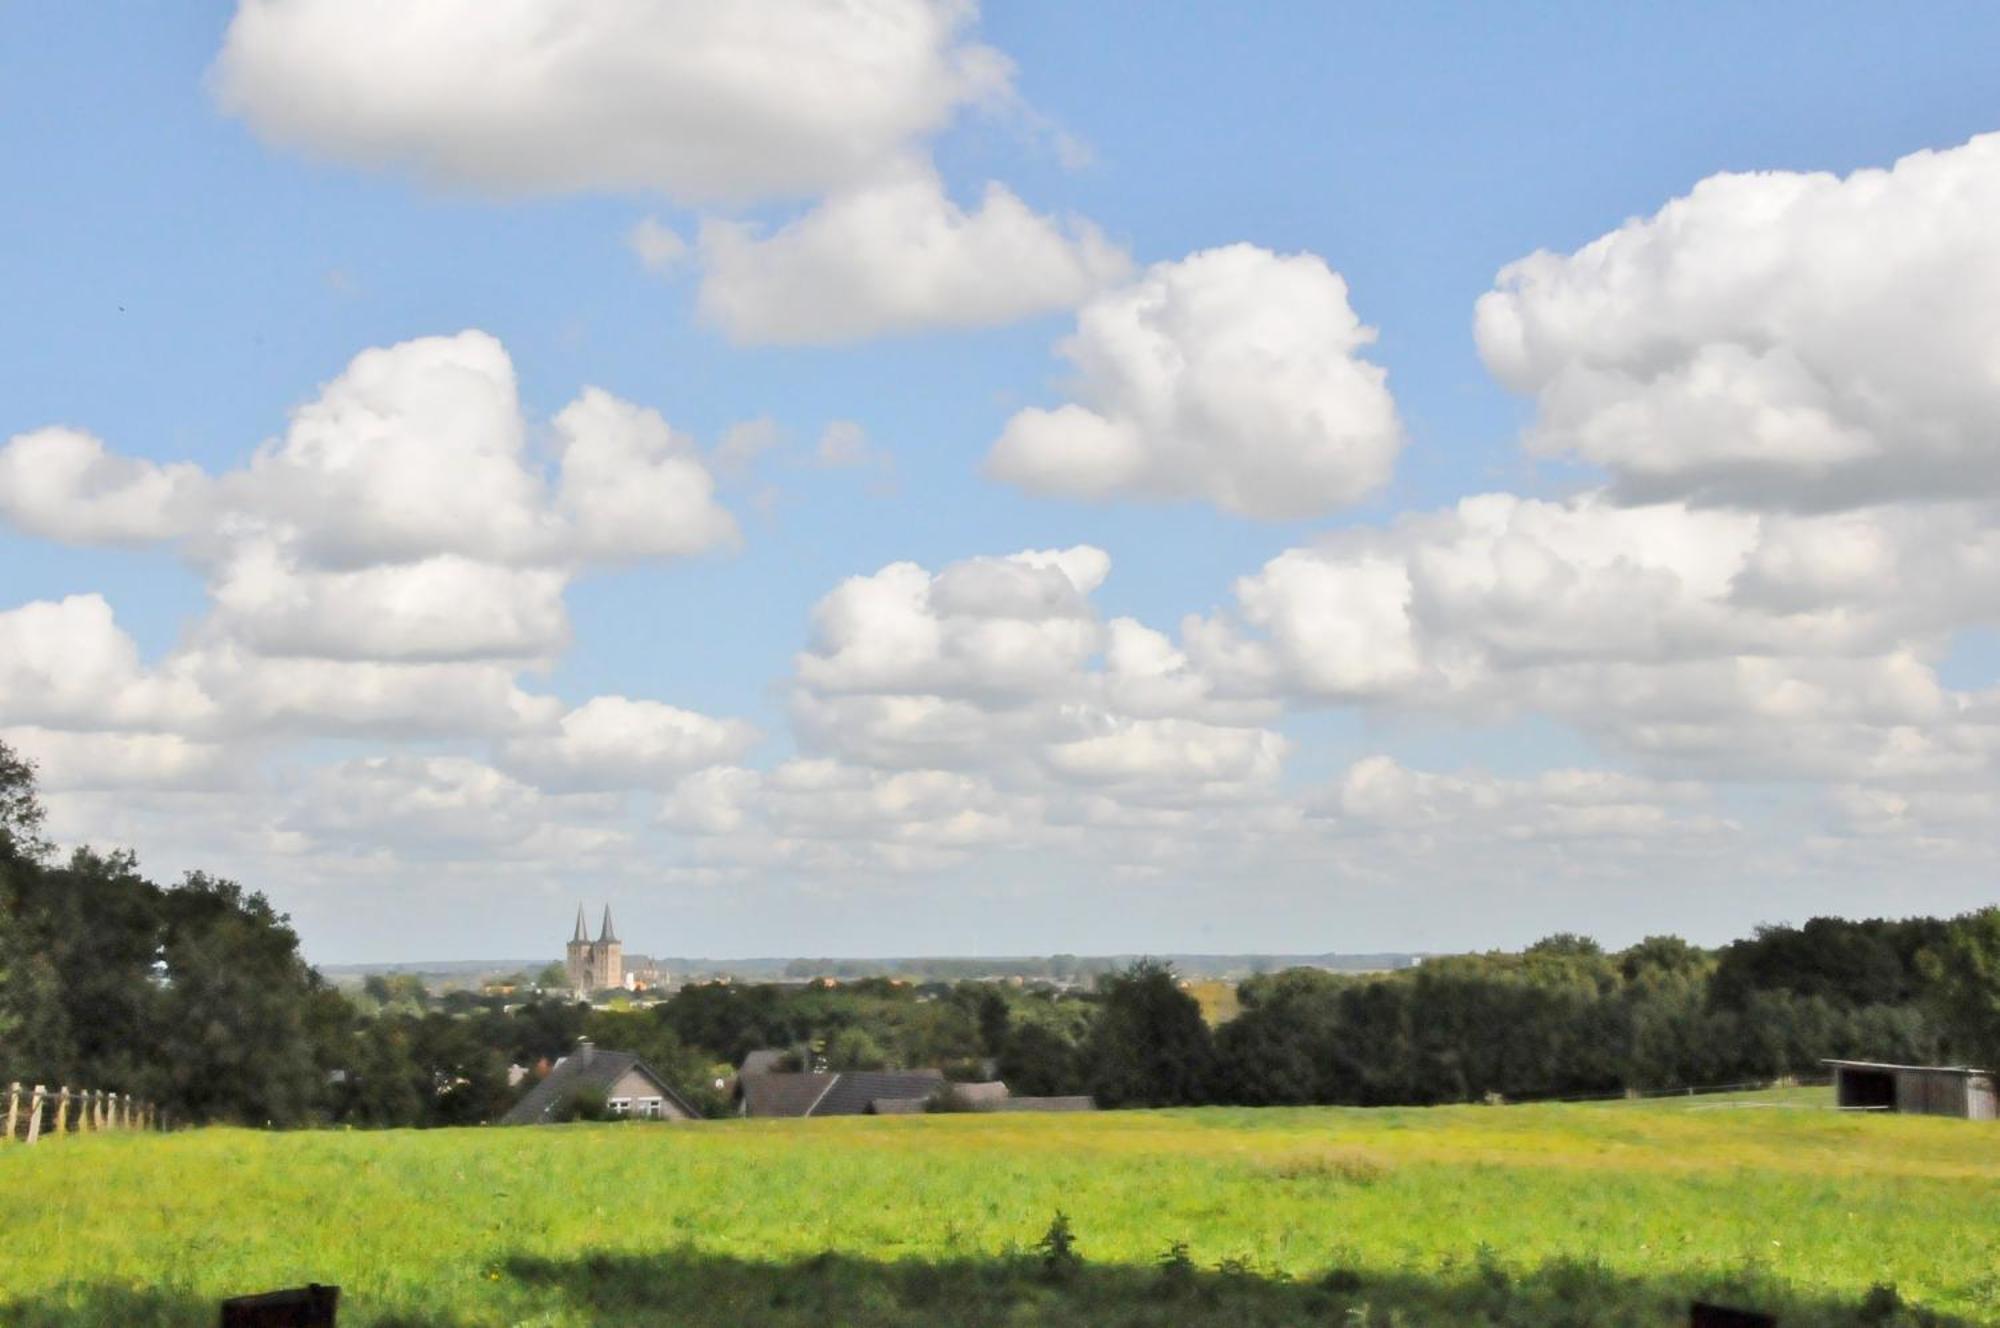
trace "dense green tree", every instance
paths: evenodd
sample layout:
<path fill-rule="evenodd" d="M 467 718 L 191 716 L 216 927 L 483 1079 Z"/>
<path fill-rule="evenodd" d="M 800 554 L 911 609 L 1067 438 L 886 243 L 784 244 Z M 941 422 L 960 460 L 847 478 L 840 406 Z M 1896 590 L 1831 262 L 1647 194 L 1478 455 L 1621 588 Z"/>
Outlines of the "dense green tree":
<path fill-rule="evenodd" d="M 261 895 L 245 891 L 235 883 L 192 872 L 181 885 L 161 895 L 163 994 L 154 1042 L 163 1096 L 199 1119 L 294 1125 L 317 1118 L 325 1105 L 325 1074 L 310 1037 L 320 978 L 300 957 L 296 935 Z"/>
<path fill-rule="evenodd" d="M 1990 907 L 1954 918 L 1942 928 L 1940 937 L 1922 953 L 1921 967 L 1929 985 L 1929 1002 L 1944 1038 L 1955 1055 L 1969 1063 L 2000 1070 L 2000 907 Z"/>
<path fill-rule="evenodd" d="M 1036 1096 L 1067 1095 L 1085 1091 L 1078 1045 L 1052 1022 L 1017 1022 L 1011 1029 L 997 1059 L 1000 1076 L 1016 1094 Z"/>
<path fill-rule="evenodd" d="M 1197 1001 L 1180 987 L 1170 966 L 1144 960 L 1100 980 L 1101 1007 L 1084 1048 L 1084 1076 L 1090 1092 L 1105 1106 L 1165 1106 L 1197 1104 L 1208 1100 L 1214 1089 L 1214 1047 Z"/>

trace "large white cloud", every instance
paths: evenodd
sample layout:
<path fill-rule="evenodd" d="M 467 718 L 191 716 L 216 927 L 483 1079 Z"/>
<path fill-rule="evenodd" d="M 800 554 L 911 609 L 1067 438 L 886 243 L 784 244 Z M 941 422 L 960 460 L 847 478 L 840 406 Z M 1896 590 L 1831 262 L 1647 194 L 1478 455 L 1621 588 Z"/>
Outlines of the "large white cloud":
<path fill-rule="evenodd" d="M 1714 810 L 1706 790 L 1696 785 L 1653 780 L 1607 770 L 1555 769 L 1529 778 L 1501 778 L 1479 769 L 1450 773 L 1414 769 L 1379 753 L 1355 762 L 1332 784 L 1315 792 L 1310 800 L 1315 818 L 1325 818 L 1337 833 L 1388 835 L 1407 845 L 1416 836 L 1448 837 L 1464 847 L 1510 841 L 1654 840 L 1702 835 L 1731 836 L 1740 828 Z"/>
<path fill-rule="evenodd" d="M 59 601 L 35 601 L 0 613 L 0 723 L 29 724 L 53 728 L 168 730 L 199 725 L 213 714 L 213 701 L 189 678 L 149 671 L 142 664 L 136 643 L 117 625 L 110 604 L 99 594 L 71 596 Z"/>
<path fill-rule="evenodd" d="M 912 801 L 908 816 L 928 819 L 893 836 L 901 866 L 915 870 L 936 858 L 909 850 L 921 836 L 938 853 L 951 837 L 1007 826 L 1012 847 L 1059 846 L 1117 860 L 1130 851 L 1154 852 L 1164 835 L 1179 845 L 1219 831 L 1193 809 L 1227 806 L 1237 819 L 1233 835 L 1257 820 L 1257 802 L 1274 797 L 1290 742 L 1263 724 L 1275 714 L 1268 702 L 1222 698 L 1167 636 L 1130 619 L 1103 620 L 1091 600 L 1111 570 L 1103 551 L 1083 546 L 968 559 L 933 570 L 902 562 L 840 584 L 815 607 L 813 644 L 795 660 L 791 712 L 795 733 L 816 761 L 794 767 L 783 788 L 760 777 L 708 775 L 689 780 L 668 804 L 678 820 L 712 837 L 711 851 L 757 852 L 757 802 L 782 795 L 790 822 L 815 823 L 820 798 L 851 808 L 861 789 L 884 796 L 906 789 L 979 791 L 997 806 Z"/>
<path fill-rule="evenodd" d="M 975 7 L 963 0 L 426 0 L 241 0 L 211 75 L 219 102 L 274 142 L 364 165 L 401 167 L 433 182 L 507 192 L 650 189 L 690 203 L 813 195 L 868 177 L 942 127 L 962 105 L 1006 96 L 1010 71 L 1004 56 L 967 38 Z"/>
<path fill-rule="evenodd" d="M 1816 777 L 1975 776 L 1988 771 L 1992 750 L 1968 717 L 1968 698 L 1940 684 L 1934 666 L 1961 629 L 2000 619 L 2000 554 L 1989 509 L 1975 503 L 1807 516 L 1697 508 L 1678 503 L 1622 507 L 1601 493 L 1555 502 L 1493 493 L 1382 529 L 1352 530 L 1282 554 L 1237 583 L 1235 612 L 1186 624 L 1186 654 L 1220 691 L 1478 719 L 1551 716 L 1637 756 L 1709 777 Z"/>
<path fill-rule="evenodd" d="M 936 171 L 927 164 L 910 163 L 877 180 L 837 193 L 770 236 L 746 223 L 711 220 L 701 228 L 700 314 L 739 343 L 826 344 L 924 329 L 997 325 L 1076 305 L 1130 271 L 1130 259 L 1091 223 L 1076 219 L 1060 222 L 1036 213 L 1004 186 L 990 182 L 976 208 L 967 212 L 949 197 Z"/>
<path fill-rule="evenodd" d="M 520 856 L 533 860 L 568 854 L 589 858 L 608 851 L 630 850 L 630 836 L 617 826 L 604 823 L 606 807 L 548 795 L 474 759 L 397 755 L 344 761 L 315 770 L 305 793 L 289 809 L 284 826 L 307 837 L 317 851 L 379 857 L 387 845 L 411 857 Z"/>
<path fill-rule="evenodd" d="M 787 761 L 767 772 L 731 767 L 715 767 L 684 780 L 662 803 L 662 822 L 695 838 L 706 859 L 765 867 L 782 867 L 833 875 L 886 870 L 898 872 L 935 871 L 966 860 L 972 854 L 1025 848 L 1048 837 L 1038 801 L 1030 795 L 1004 792 L 983 775 L 936 770 L 879 770 L 821 757 Z"/>
<path fill-rule="evenodd" d="M 567 787 L 633 787 L 665 784 L 698 769 L 730 763 L 741 758 L 758 737 L 754 728 L 743 721 L 716 718 L 654 701 L 602 695 L 564 714 L 551 731 L 512 739 L 505 747 L 506 762 L 545 785 Z"/>
<path fill-rule="evenodd" d="M 332 570 L 301 566 L 291 549 L 276 541 L 247 541 L 233 546 L 213 570 L 209 588 L 215 607 L 205 629 L 265 655 L 357 660 L 549 659 L 567 645 L 569 627 L 563 599 L 568 577 L 562 570 L 483 563 L 458 554 L 443 554 L 408 562 Z"/>
<path fill-rule="evenodd" d="M 551 664 L 570 643 L 565 595 L 572 578 L 589 565 L 675 557 L 735 543 L 738 531 L 697 451 L 656 413 L 590 387 L 552 420 L 550 458 L 538 459 L 507 351 L 488 334 L 469 332 L 363 351 L 238 468 L 211 475 L 191 465 L 127 461 L 73 430 L 41 430 L 0 446 L 0 475 L 16 476 L 0 515 L 23 531 L 80 543 L 167 542 L 205 576 L 210 608 L 157 663 L 148 666 L 101 596 L 82 596 L 0 612 L 0 723 L 77 732 L 62 751 L 40 737 L 73 786 L 84 777 L 129 782 L 100 757 L 121 741 L 166 781 L 178 763 L 208 758 L 207 748 L 170 751 L 167 737 L 198 743 L 359 735 L 532 741 L 563 730 L 564 704 L 522 687 L 523 671 Z M 673 710 L 726 735 L 716 759 L 739 755 L 736 726 Z M 162 735 L 146 747 L 130 734 Z"/>
<path fill-rule="evenodd" d="M 740 536 L 733 518 L 714 501 L 714 479 L 689 438 L 674 431 L 658 412 L 626 402 L 601 389 L 589 388 L 553 421 L 562 448 L 560 508 L 569 528 L 567 543 L 578 557 L 615 561 L 680 556 L 735 544 Z"/>
<path fill-rule="evenodd" d="M 27 482 L 7 488 L 0 515 L 25 531 L 77 543 L 183 539 L 197 560 L 226 560 L 234 544 L 251 541 L 281 544 L 294 565 L 334 569 L 411 564 L 447 554 L 497 565 L 551 565 L 675 556 L 732 545 L 739 535 L 733 518 L 714 501 L 714 479 L 690 443 L 653 411 L 589 387 L 553 420 L 561 470 L 553 476 L 534 458 L 511 356 L 495 337 L 471 330 L 364 350 L 294 413 L 284 434 L 261 445 L 242 468 L 211 477 L 185 462 L 162 468 L 117 457 L 88 435 L 46 430 L 16 436 L 0 449 L 0 475 L 20 474 Z"/>
<path fill-rule="evenodd" d="M 1153 266 L 1132 284 L 1097 296 L 1079 312 L 1076 332 L 1058 346 L 1077 371 L 1073 404 L 1024 410 L 1010 419 L 986 463 L 989 474 L 1038 493 L 1090 499 L 1199 500 L 1239 515 L 1275 520 L 1319 515 L 1365 497 L 1387 482 L 1403 435 L 1383 369 L 1359 356 L 1376 335 L 1353 313 L 1345 281 L 1314 254 L 1279 255 L 1241 243 Z"/>
<path fill-rule="evenodd" d="M 1508 266 L 1477 308 L 1476 331 L 1484 360 L 1504 383 L 1535 398 L 1538 414 L 1526 440 L 1537 453 L 1573 455 L 1608 469 L 1622 493 L 1638 501 L 1683 496 L 1706 501 L 1817 508 L 2000 492 L 2000 227 L 2000 135 L 1986 135 L 1955 149 L 1915 153 L 1889 168 L 1845 176 L 1780 172 L 1714 175 L 1645 220 L 1636 220 L 1568 256 L 1541 252 Z"/>
<path fill-rule="evenodd" d="M 1091 546 L 969 560 L 935 575 L 914 564 L 900 563 L 842 583 L 814 609 L 814 647 L 796 661 L 800 681 L 819 692 L 1011 695 L 1036 695 L 1071 678 L 1099 648 L 1101 629 L 1086 600 L 1109 572 L 1109 556 Z"/>
<path fill-rule="evenodd" d="M 0 449 L 0 517 L 28 534 L 70 543 L 145 543 L 181 536 L 198 527 L 209 505 L 211 484 L 200 468 L 187 462 L 161 466 L 147 461 L 115 456 L 95 437 L 73 429 L 49 427 L 22 434 Z"/>

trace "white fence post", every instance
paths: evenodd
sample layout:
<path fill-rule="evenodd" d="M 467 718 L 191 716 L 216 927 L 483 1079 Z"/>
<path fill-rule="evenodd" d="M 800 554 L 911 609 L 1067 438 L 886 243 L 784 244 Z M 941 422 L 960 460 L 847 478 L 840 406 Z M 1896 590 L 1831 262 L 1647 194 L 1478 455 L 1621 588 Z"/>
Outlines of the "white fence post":
<path fill-rule="evenodd" d="M 36 1084 L 33 1089 L 27 1126 L 26 1143 L 30 1145 L 36 1144 L 39 1140 L 42 1109 L 46 1091 L 43 1085 Z"/>
<path fill-rule="evenodd" d="M 13 1142 L 17 1123 L 21 1085 L 17 1080 L 9 1085 L 6 1114 L 6 1128 L 4 1136 L 0 1136 L 0 1141 Z"/>

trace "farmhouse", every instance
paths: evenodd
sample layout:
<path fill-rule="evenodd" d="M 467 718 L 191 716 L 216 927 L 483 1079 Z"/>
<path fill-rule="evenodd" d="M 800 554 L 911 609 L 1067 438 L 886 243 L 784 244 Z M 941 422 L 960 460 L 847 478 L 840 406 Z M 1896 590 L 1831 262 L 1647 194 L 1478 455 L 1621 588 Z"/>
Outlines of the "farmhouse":
<path fill-rule="evenodd" d="M 1833 1073 L 1837 1105 L 1845 1109 L 1885 1110 L 1903 1113 L 1949 1116 L 1977 1120 L 1993 1120 L 2000 1115 L 1997 1105 L 1994 1073 L 1968 1067 L 1917 1066 L 1842 1060 L 1826 1060 Z"/>
<path fill-rule="evenodd" d="M 698 1120 L 701 1114 L 637 1056 L 630 1053 L 597 1050 L 588 1039 L 582 1039 L 576 1053 L 564 1058 L 499 1121 L 504 1125 L 546 1124 L 562 1119 L 564 1106 L 574 1098 L 602 1098 L 614 1115 L 643 1119 Z"/>

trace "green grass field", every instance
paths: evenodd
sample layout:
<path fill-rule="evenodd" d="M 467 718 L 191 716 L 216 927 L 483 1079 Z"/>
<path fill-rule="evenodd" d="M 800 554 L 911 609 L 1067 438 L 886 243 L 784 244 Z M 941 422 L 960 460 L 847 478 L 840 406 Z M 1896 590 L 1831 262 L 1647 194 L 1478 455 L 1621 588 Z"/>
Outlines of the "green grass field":
<path fill-rule="evenodd" d="M 2000 1128 L 1961 1121 L 1835 1114 L 1817 1093 L 1779 1098 L 1413 1110 L 1200 1110 L 1064 1116 L 958 1116 L 417 1132 L 272 1134 L 216 1129 L 166 1136 L 99 1136 L 0 1151 L 0 1320 L 10 1325 L 211 1324 L 222 1296 L 315 1280 L 343 1287 L 343 1325 L 557 1325 L 1336 1324 L 1674 1324 L 1696 1294 L 1775 1310 L 1785 1324 L 2000 1323 Z M 1059 1208 L 1073 1223 L 1080 1262 L 1047 1270 L 1034 1248 Z M 1187 1258 L 1163 1269 L 1161 1255 L 1178 1241 Z"/>

